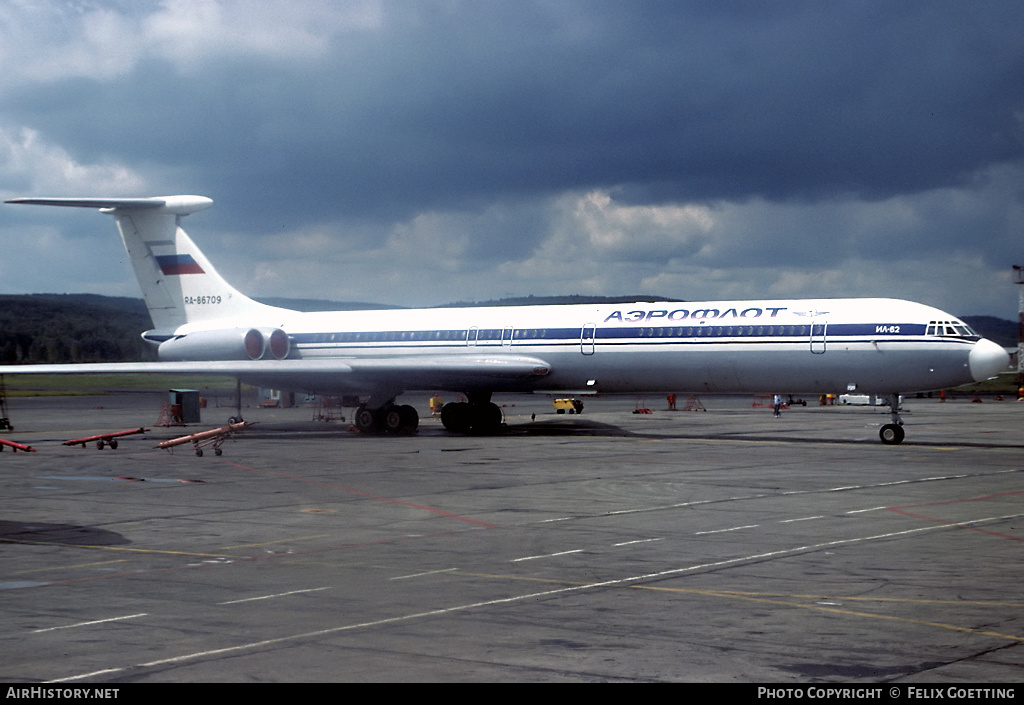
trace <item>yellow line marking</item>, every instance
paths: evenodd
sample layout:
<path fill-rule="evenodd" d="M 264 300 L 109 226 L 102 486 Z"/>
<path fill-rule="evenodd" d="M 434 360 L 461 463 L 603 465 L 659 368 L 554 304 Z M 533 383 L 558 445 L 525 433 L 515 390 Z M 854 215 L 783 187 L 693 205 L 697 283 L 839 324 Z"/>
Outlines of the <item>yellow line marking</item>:
<path fill-rule="evenodd" d="M 979 606 L 1024 607 L 1024 603 L 1019 602 L 944 600 L 906 598 L 864 597 L 854 597 L 818 594 L 802 594 L 768 593 L 726 590 L 703 591 L 728 596 L 742 596 L 792 598 L 821 600 L 836 600 L 852 602 L 878 602 L 922 604 L 973 605 Z"/>
<path fill-rule="evenodd" d="M 84 568 L 126 562 L 128 559 L 115 559 L 117 560 L 104 561 L 69 565 L 59 566 L 52 566 L 44 568 L 39 568 L 14 572 L 13 575 L 17 575 L 60 570 L 68 570 L 80 568 Z"/>
<path fill-rule="evenodd" d="M 821 605 L 809 605 L 786 601 L 711 590 L 695 590 L 636 585 L 628 587 L 637 589 L 698 594 L 713 597 L 724 597 L 743 600 L 765 604 L 772 604 L 837 614 L 900 622 L 986 636 L 990 636 L 1015 641 L 1024 641 L 1024 637 L 1013 635 L 937 622 L 913 619 L 889 615 L 862 612 Z M 831 598 L 839 600 L 857 598 Z M 905 602 L 915 602 L 913 599 Z M 979 602 L 973 604 L 988 604 Z M 1002 603 L 990 603 L 996 605 Z"/>
<path fill-rule="evenodd" d="M 94 549 L 130 552 L 177 555 L 218 558 L 231 558 L 233 557 L 225 554 L 213 554 L 182 551 L 176 551 L 140 548 L 134 548 L 115 546 L 110 546 L 83 544 L 70 544 L 58 542 L 30 541 L 20 540 L 0 539 L 0 543 L 11 543 L 27 545 L 50 546 L 69 548 Z"/>
<path fill-rule="evenodd" d="M 839 614 L 900 622 L 1024 642 L 1024 636 L 1013 635 L 937 622 L 843 609 L 832 606 L 803 604 L 778 598 L 804 599 L 890 603 L 968 605 L 992 607 L 1021 607 L 1023 603 L 985 601 L 939 600 L 923 600 L 904 598 L 853 597 L 775 593 L 767 593 L 681 588 L 673 588 L 639 585 L 624 585 L 629 589 L 637 589 L 733 599 Z M 466 572 L 457 571 L 463 575 L 495 579 L 586 586 L 593 583 L 588 582 Z"/>
<path fill-rule="evenodd" d="M 244 548 L 249 548 L 273 545 L 277 544 L 323 538 L 332 536 L 332 534 L 320 534 L 318 535 L 313 535 L 283 539 L 258 543 L 234 545 L 224 547 L 224 550 L 230 550 Z"/>

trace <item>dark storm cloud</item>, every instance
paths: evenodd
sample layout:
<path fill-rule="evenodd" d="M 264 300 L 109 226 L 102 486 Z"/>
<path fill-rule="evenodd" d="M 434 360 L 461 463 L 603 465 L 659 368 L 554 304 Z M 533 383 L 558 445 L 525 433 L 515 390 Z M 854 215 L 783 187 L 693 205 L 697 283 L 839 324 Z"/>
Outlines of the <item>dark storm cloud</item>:
<path fill-rule="evenodd" d="M 615 186 L 630 200 L 791 199 L 852 193 L 875 198 L 959 183 L 987 164 L 1021 158 L 1024 102 L 1024 46 L 1019 39 L 1024 9 L 1020 4 L 924 3 L 568 3 L 419 3 L 396 7 L 383 30 L 337 37 L 322 60 L 274 61 L 261 57 L 210 61 L 197 74 L 177 71 L 158 58 L 140 62 L 125 80 L 69 80 L 16 93 L 19 119 L 30 120 L 63 144 L 76 144 L 83 159 L 113 156 L 128 163 L 174 159 L 194 170 L 196 183 L 223 193 L 258 191 L 282 208 L 289 202 L 318 218 L 328 211 L 399 218 L 423 208 L 462 208 L 496 198 Z"/>
<path fill-rule="evenodd" d="M 729 268 L 773 268 L 741 292 L 815 295 L 880 293 L 878 283 L 906 282 L 894 295 L 934 297 L 933 283 L 913 263 L 927 257 L 988 278 L 1019 252 L 1024 162 L 1024 5 L 1018 2 L 716 2 L 528 1 L 304 2 L 188 0 L 125 4 L 84 1 L 0 7 L 0 57 L 12 68 L 0 78 L 0 155 L 8 166 L 0 186 L 15 196 L 28 186 L 49 191 L 130 190 L 206 193 L 218 204 L 189 225 L 222 234 L 247 252 L 253 284 L 329 263 L 299 258 L 344 249 L 342 268 L 360 262 L 360 271 L 325 277 L 357 279 L 374 267 L 392 267 L 393 301 L 429 246 L 446 252 L 436 263 L 462 291 L 435 293 L 434 302 L 525 293 L 618 293 L 650 286 L 651 293 L 688 296 L 689 281 L 726 281 Z M 315 249 L 283 249 L 273 238 L 287 234 Z M 265 238 L 262 245 L 240 245 L 238 232 Z M 877 276 L 850 273 L 866 264 Z"/>

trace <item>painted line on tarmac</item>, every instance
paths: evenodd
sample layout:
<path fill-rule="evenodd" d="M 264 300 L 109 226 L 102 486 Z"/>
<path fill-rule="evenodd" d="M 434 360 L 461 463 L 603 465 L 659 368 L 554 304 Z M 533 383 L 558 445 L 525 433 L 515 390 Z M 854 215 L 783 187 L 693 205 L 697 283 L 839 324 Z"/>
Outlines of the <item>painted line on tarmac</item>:
<path fill-rule="evenodd" d="M 706 535 L 724 533 L 754 528 L 758 528 L 759 525 L 742 525 L 744 526 L 739 526 L 721 529 L 710 530 L 695 532 L 694 535 Z"/>
<path fill-rule="evenodd" d="M 89 621 L 66 625 L 32 630 L 32 633 L 42 633 L 47 632 L 93 625 L 126 620 L 147 616 L 147 613 L 136 614 Z"/>
<path fill-rule="evenodd" d="M 574 549 L 547 554 L 541 554 L 511 559 L 510 562 L 518 562 L 541 559 L 555 557 L 583 552 L 584 549 Z"/>
<path fill-rule="evenodd" d="M 52 683 L 67 682 L 125 672 L 133 669 L 169 666 L 196 660 L 259 649 L 286 643 L 319 638 L 333 634 L 493 607 L 611 587 L 631 586 L 635 583 L 682 575 L 702 570 L 713 570 L 737 565 L 812 552 L 828 548 L 889 539 L 949 528 L 945 523 L 883 534 L 831 541 L 675 568 L 634 576 L 590 583 L 573 585 L 521 595 L 482 601 L 389 617 L 245 643 L 222 648 L 188 653 L 138 664 L 94 671 L 47 681 Z M 997 635 L 1018 641 L 1023 639 L 1006 635 Z"/>
<path fill-rule="evenodd" d="M 216 603 L 219 605 L 229 605 L 284 597 L 299 594 L 317 592 L 332 589 L 329 585 L 328 587 L 301 589 L 280 593 L 244 598 Z"/>

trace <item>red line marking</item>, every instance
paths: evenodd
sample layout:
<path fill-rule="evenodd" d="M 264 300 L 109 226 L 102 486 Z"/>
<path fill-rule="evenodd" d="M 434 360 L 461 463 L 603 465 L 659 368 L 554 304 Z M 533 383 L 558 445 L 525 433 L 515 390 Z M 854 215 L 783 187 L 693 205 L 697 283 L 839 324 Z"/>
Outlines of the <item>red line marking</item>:
<path fill-rule="evenodd" d="M 913 505 L 906 505 L 894 507 L 889 507 L 885 509 L 910 517 L 970 530 L 1015 541 L 1024 542 L 1024 538 L 983 529 L 971 526 L 965 526 L 959 522 L 955 522 L 910 512 L 903 510 L 919 507 L 937 506 L 977 501 L 1013 495 L 1024 494 L 1024 490 L 999 493 L 964 499 L 943 501 Z"/>
<path fill-rule="evenodd" d="M 988 499 L 1005 496 L 1010 496 L 1020 494 L 1024 494 L 1024 490 L 1019 490 L 1010 492 L 998 493 L 971 498 L 928 503 L 912 505 L 906 505 L 895 507 L 890 507 L 887 509 L 895 510 L 918 507 L 933 506 L 983 500 Z"/>

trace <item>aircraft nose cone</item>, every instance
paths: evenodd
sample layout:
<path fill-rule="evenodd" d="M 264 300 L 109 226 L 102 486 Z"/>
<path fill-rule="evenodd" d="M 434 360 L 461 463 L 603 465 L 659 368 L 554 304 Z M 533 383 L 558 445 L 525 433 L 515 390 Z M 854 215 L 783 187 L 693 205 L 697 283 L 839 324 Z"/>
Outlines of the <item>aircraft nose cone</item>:
<path fill-rule="evenodd" d="M 969 354 L 969 366 L 971 374 L 974 380 L 980 382 L 995 376 L 1009 366 L 1009 355 L 1001 346 L 987 339 L 981 339 L 975 343 Z"/>

